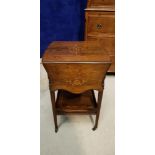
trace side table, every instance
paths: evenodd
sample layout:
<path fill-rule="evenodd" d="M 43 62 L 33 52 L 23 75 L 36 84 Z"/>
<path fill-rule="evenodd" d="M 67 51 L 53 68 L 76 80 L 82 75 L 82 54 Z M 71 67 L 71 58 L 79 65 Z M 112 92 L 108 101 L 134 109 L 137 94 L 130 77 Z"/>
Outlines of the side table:
<path fill-rule="evenodd" d="M 103 91 L 104 87 L 104 80 L 107 72 L 111 64 L 110 58 L 105 49 L 101 46 L 99 42 L 93 41 L 82 41 L 66 42 L 58 41 L 50 44 L 46 50 L 43 56 L 42 62 L 44 67 L 47 72 L 48 77 L 49 81 L 49 86 L 51 97 L 52 107 L 55 126 L 55 132 L 59 131 L 58 130 L 57 119 L 57 115 L 76 114 L 87 114 L 96 115 L 96 120 L 93 129 L 94 130 L 97 128 L 100 111 L 101 104 Z M 96 99 L 94 94 L 94 90 L 98 90 L 98 99 Z M 59 90 L 56 98 L 55 91 Z"/>

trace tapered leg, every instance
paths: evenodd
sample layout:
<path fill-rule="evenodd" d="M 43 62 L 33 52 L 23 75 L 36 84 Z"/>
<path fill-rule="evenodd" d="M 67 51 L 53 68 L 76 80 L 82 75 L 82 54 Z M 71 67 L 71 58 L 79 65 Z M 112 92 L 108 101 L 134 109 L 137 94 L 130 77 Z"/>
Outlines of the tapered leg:
<path fill-rule="evenodd" d="M 50 91 L 52 104 L 53 114 L 54 121 L 55 127 L 55 132 L 57 132 L 58 131 L 57 118 L 55 107 L 55 92 L 54 91 Z"/>
<path fill-rule="evenodd" d="M 101 104 L 102 100 L 103 90 L 101 92 L 100 90 L 98 94 L 98 98 L 97 111 L 95 124 L 92 130 L 96 130 L 97 126 L 98 126 L 98 122 L 100 113 Z"/>

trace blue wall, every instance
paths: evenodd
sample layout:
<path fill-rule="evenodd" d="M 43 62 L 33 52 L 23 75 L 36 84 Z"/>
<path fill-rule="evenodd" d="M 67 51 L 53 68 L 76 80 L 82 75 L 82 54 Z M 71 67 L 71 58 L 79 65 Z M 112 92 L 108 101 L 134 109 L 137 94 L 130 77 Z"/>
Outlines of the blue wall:
<path fill-rule="evenodd" d="M 76 40 L 83 40 L 84 34 L 84 9 L 86 8 L 86 4 L 87 0 L 40 0 L 40 26 L 40 56 L 42 56 L 49 43 L 53 41 L 60 40 L 66 41 L 71 40 L 69 41 Z"/>

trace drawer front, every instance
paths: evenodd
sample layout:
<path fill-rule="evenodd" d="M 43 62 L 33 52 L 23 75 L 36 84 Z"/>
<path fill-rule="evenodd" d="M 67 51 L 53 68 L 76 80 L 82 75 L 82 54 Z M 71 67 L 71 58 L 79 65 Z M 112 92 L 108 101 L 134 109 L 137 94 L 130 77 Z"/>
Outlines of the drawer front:
<path fill-rule="evenodd" d="M 106 37 L 108 38 L 102 37 L 92 36 L 88 36 L 87 35 L 86 40 L 95 41 L 99 41 L 104 48 L 104 50 L 105 48 L 108 53 L 109 54 L 110 54 L 114 55 L 115 53 L 115 38 L 113 37 Z"/>
<path fill-rule="evenodd" d="M 114 37 L 106 38 L 98 36 L 86 36 L 86 40 L 91 40 L 95 41 L 95 40 L 100 42 L 104 49 L 106 49 L 106 50 L 110 57 L 112 63 L 108 71 L 108 73 L 115 73 L 115 39 Z"/>
<path fill-rule="evenodd" d="M 86 15 L 86 30 L 87 35 L 96 35 L 98 34 L 103 35 L 107 34 L 108 35 L 114 35 L 115 31 L 115 17 L 114 12 L 87 12 Z"/>
<path fill-rule="evenodd" d="M 115 5 L 115 0 L 88 0 L 88 6 L 93 7 L 98 7 L 99 5 L 99 7 L 107 5 Z"/>

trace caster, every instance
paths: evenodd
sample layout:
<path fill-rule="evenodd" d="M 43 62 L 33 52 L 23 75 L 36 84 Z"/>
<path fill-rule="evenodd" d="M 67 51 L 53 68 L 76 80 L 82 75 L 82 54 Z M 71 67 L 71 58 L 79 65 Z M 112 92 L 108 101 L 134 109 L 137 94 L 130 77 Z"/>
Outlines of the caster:
<path fill-rule="evenodd" d="M 55 128 L 55 133 L 59 132 L 58 131 L 58 128 Z"/>
<path fill-rule="evenodd" d="M 92 130 L 95 131 L 97 127 L 93 127 Z"/>

